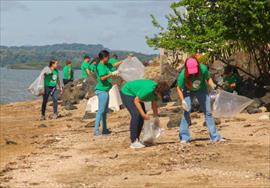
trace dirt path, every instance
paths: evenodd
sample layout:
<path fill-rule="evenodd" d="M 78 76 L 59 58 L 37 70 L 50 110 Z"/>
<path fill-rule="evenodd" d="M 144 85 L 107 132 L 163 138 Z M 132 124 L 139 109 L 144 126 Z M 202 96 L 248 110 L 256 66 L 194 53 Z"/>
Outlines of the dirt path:
<path fill-rule="evenodd" d="M 218 126 L 222 135 L 230 140 L 225 143 L 211 143 L 208 139 L 207 129 L 203 125 L 202 115 L 194 119 L 193 125 L 191 126 L 192 142 L 186 145 L 181 145 L 178 141 L 178 128 L 167 128 L 168 117 L 161 118 L 161 124 L 166 130 L 156 145 L 139 150 L 133 150 L 129 148 L 129 132 L 128 127 L 129 117 L 126 110 L 110 114 L 108 123 L 113 132 L 111 136 L 93 138 L 93 126 L 94 119 L 88 120 L 82 120 L 85 103 L 78 105 L 79 110 L 71 111 L 66 111 L 60 108 L 62 117 L 57 120 L 38 121 L 39 115 L 40 101 L 32 101 L 34 102 L 17 103 L 1 106 L 1 158 L 0 187 L 39 187 L 43 188 L 58 187 L 180 187 L 188 186 L 193 187 L 270 187 L 270 121 L 258 121 L 259 114 L 252 115 L 242 114 L 235 120 L 223 120 Z M 12 143 L 14 140 L 17 144 Z"/>

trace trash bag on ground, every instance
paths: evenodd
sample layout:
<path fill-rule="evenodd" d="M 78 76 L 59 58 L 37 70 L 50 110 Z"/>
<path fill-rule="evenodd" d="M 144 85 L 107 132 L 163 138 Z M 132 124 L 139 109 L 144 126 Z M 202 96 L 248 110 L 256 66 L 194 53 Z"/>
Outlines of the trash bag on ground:
<path fill-rule="evenodd" d="M 122 106 L 122 101 L 120 95 L 119 90 L 117 85 L 114 85 L 109 92 L 109 108 L 114 111 L 119 111 L 120 109 L 121 104 Z M 84 111 L 90 112 L 94 112 L 94 113 L 98 111 L 98 97 L 96 96 L 94 96 L 90 98 L 87 103 L 86 110 Z"/>
<path fill-rule="evenodd" d="M 218 90 L 218 92 L 217 94 L 213 94 L 212 97 L 214 99 L 213 108 L 213 116 L 217 118 L 225 117 L 230 118 L 231 118 L 237 115 L 254 101 L 246 97 L 238 95 L 235 93 L 230 93 L 223 90 Z"/>
<path fill-rule="evenodd" d="M 155 143 L 155 141 L 159 138 L 163 131 L 164 130 L 160 128 L 160 125 L 159 118 L 155 117 L 157 118 L 152 118 L 144 123 L 144 129 L 143 134 L 144 132 L 143 138 L 143 142 L 146 144 L 151 144 Z"/>
<path fill-rule="evenodd" d="M 123 64 L 120 65 L 118 69 L 119 73 L 119 74 L 126 82 L 129 81 L 134 80 L 143 79 L 144 75 L 144 70 L 145 68 L 141 61 L 136 57 L 130 57 L 126 59 L 125 59 Z"/>
<path fill-rule="evenodd" d="M 29 87 L 28 90 L 29 92 L 36 96 L 39 96 L 44 94 L 44 74 L 50 74 L 52 72 L 50 68 L 49 67 L 45 67 L 41 72 L 40 74 Z"/>

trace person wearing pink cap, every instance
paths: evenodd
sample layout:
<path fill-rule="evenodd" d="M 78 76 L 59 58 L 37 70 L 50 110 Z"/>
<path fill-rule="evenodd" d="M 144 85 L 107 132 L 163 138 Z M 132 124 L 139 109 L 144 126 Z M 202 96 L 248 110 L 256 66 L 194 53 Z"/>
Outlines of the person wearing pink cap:
<path fill-rule="evenodd" d="M 182 102 L 182 107 L 184 110 L 183 116 L 180 123 L 180 131 L 179 136 L 181 143 L 186 143 L 190 141 L 190 136 L 189 127 L 191 107 L 193 97 L 197 98 L 204 113 L 205 117 L 205 121 L 209 131 L 210 139 L 215 142 L 224 140 L 220 135 L 216 127 L 215 122 L 212 116 L 211 110 L 210 99 L 208 92 L 208 85 L 214 90 L 216 86 L 210 77 L 210 75 L 206 65 L 200 63 L 195 56 L 191 56 L 186 60 L 184 69 L 180 73 L 178 79 L 178 84 L 177 90 L 179 97 Z"/>

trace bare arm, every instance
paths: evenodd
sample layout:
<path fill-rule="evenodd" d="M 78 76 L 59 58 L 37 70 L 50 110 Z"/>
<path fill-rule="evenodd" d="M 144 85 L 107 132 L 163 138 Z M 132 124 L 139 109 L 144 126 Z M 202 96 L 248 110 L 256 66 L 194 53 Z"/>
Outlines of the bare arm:
<path fill-rule="evenodd" d="M 146 120 L 150 119 L 149 118 L 148 116 L 144 111 L 140 102 L 141 102 L 139 98 L 137 97 L 135 97 L 134 101 L 135 105 L 142 117 Z"/>
<path fill-rule="evenodd" d="M 213 81 L 212 77 L 211 79 L 210 77 L 207 82 L 209 86 L 213 89 L 215 89 L 216 85 Z"/>
<path fill-rule="evenodd" d="M 69 70 L 68 74 L 69 72 L 69 76 L 68 78 L 70 81 L 71 77 L 71 70 Z"/>
<path fill-rule="evenodd" d="M 151 105 L 152 103 L 152 108 L 154 117 L 157 117 L 158 115 L 158 106 L 156 101 L 152 101 Z"/>
<path fill-rule="evenodd" d="M 113 67 L 117 67 L 121 65 L 123 62 L 124 61 L 120 61 L 118 62 L 113 64 Z"/>
<path fill-rule="evenodd" d="M 107 74 L 109 75 L 101 76 L 100 78 L 102 81 L 107 80 L 109 78 L 110 78 L 114 76 L 113 74 Z"/>
<path fill-rule="evenodd" d="M 88 76 L 90 76 L 90 72 L 88 68 L 85 69 Z"/>
<path fill-rule="evenodd" d="M 177 92 L 180 99 L 182 102 L 184 99 L 183 92 L 182 91 L 179 87 L 178 85 L 177 88 Z"/>

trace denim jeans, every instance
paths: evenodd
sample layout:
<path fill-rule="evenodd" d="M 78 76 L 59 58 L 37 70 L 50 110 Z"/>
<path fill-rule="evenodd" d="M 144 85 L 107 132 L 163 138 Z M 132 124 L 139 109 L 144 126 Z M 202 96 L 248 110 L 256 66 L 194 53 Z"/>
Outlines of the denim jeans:
<path fill-rule="evenodd" d="M 102 91 L 96 90 L 95 94 L 97 95 L 98 99 L 98 112 L 96 114 L 95 131 L 98 132 L 99 130 L 100 121 L 102 120 L 103 131 L 107 129 L 106 116 L 108 111 L 109 99 L 109 93 L 105 91 Z"/>
<path fill-rule="evenodd" d="M 130 96 L 126 95 L 121 92 L 120 92 L 123 103 L 129 112 L 131 116 L 130 127 L 130 138 L 132 143 L 137 140 L 136 139 L 140 140 L 139 139 L 142 129 L 144 123 L 144 119 L 143 118 L 139 112 L 134 102 L 135 97 Z M 144 111 L 145 112 L 146 112 L 144 103 L 142 101 L 141 104 Z"/>
<path fill-rule="evenodd" d="M 57 103 L 58 97 L 58 89 L 57 91 L 56 87 L 45 87 L 45 91 L 43 96 L 42 109 L 41 108 L 42 115 L 44 115 L 45 117 L 46 108 L 49 96 L 51 95 L 53 100 L 53 110 L 55 114 L 57 114 L 58 102 Z"/>
<path fill-rule="evenodd" d="M 210 98 L 207 90 L 204 90 L 195 92 L 184 89 L 183 94 L 185 98 L 185 100 L 188 105 L 190 110 L 189 112 L 185 111 L 184 111 L 180 124 L 180 131 L 179 136 L 181 141 L 182 140 L 190 141 L 190 136 L 189 127 L 190 117 L 191 105 L 193 97 L 196 97 L 198 100 L 202 110 L 205 116 L 205 121 L 208 128 L 210 139 L 213 141 L 217 141 L 221 139 L 221 137 L 216 127 L 214 119 L 213 119 L 211 111 Z"/>

